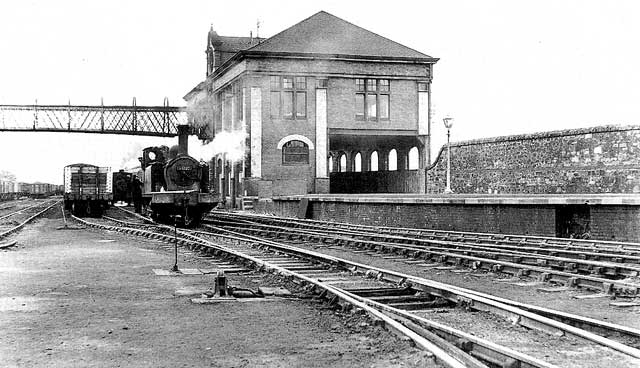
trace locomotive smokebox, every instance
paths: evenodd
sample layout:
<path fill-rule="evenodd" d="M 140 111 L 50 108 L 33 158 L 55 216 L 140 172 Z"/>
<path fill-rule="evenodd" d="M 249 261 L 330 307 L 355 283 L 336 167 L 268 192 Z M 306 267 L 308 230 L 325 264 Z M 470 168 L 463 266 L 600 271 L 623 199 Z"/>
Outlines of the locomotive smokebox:
<path fill-rule="evenodd" d="M 177 126 L 178 136 L 178 154 L 183 155 L 188 155 L 188 140 L 189 132 L 190 128 L 189 125 L 179 125 Z"/>

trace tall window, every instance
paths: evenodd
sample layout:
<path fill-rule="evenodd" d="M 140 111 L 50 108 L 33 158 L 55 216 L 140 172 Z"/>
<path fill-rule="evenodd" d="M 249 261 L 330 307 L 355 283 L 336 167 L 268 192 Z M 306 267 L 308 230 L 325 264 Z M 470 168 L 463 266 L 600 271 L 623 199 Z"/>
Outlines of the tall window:
<path fill-rule="evenodd" d="M 390 85 L 388 79 L 368 79 L 358 78 L 355 80 L 356 84 L 355 109 L 357 120 L 380 121 L 389 120 L 390 111 Z"/>
<path fill-rule="evenodd" d="M 378 171 L 378 155 L 377 151 L 375 151 L 371 154 L 370 161 L 370 171 Z"/>
<path fill-rule="evenodd" d="M 411 170 L 415 170 L 419 169 L 419 152 L 418 148 L 414 146 L 410 150 L 408 154 L 408 169 Z"/>
<path fill-rule="evenodd" d="M 307 88 L 306 77 L 276 76 L 270 76 L 270 101 L 271 105 L 270 112 L 272 118 L 298 119 L 302 120 L 307 118 L 307 112 L 306 89 Z"/>
<path fill-rule="evenodd" d="M 389 152 L 388 157 L 388 169 L 389 171 L 393 171 L 397 170 L 397 151 L 394 149 L 393 149 Z"/>
<path fill-rule="evenodd" d="M 342 153 L 339 157 L 339 172 L 346 172 L 347 170 L 347 165 L 346 154 Z"/>
<path fill-rule="evenodd" d="M 232 109 L 233 91 L 230 85 L 223 89 L 221 94 L 222 112 L 222 127 L 221 127 L 223 131 L 229 131 L 233 129 L 232 113 Z"/>
<path fill-rule="evenodd" d="M 282 163 L 285 164 L 295 165 L 298 164 L 309 164 L 309 148 L 307 144 L 301 141 L 296 140 L 292 140 L 284 144 L 282 150 Z"/>
<path fill-rule="evenodd" d="M 243 104 L 243 90 L 242 85 L 239 81 L 233 84 L 233 95 L 235 107 L 235 119 L 233 122 L 233 129 L 236 130 L 241 129 L 241 123 L 243 119 L 244 115 Z"/>
<path fill-rule="evenodd" d="M 215 97 L 214 120 L 214 131 L 221 131 L 222 129 L 222 117 L 223 97 L 223 93 L 219 92 L 217 92 Z"/>
<path fill-rule="evenodd" d="M 362 170 L 362 156 L 360 152 L 359 152 L 355 155 L 354 162 L 354 171 L 357 172 L 361 172 Z"/>

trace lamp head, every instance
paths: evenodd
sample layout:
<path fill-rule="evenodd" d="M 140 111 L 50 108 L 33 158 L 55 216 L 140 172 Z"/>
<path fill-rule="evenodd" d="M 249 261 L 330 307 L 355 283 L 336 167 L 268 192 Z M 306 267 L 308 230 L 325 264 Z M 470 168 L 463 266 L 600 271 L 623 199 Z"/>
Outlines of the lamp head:
<path fill-rule="evenodd" d="M 453 118 L 449 117 L 445 117 L 444 119 L 443 117 L 443 121 L 446 128 L 449 129 L 452 127 L 453 123 Z"/>

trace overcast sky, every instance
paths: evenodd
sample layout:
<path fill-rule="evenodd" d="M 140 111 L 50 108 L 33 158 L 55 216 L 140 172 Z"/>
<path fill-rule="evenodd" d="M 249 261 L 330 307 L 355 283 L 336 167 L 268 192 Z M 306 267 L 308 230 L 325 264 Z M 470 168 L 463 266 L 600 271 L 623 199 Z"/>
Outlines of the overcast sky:
<path fill-rule="evenodd" d="M 130 104 L 135 95 L 138 105 L 161 105 L 166 96 L 172 105 L 185 105 L 181 97 L 205 77 L 205 47 L 207 31 L 212 23 L 219 35 L 248 36 L 250 31 L 256 32 L 256 21 L 260 19 L 260 37 L 269 37 L 321 10 L 325 11 L 412 48 L 440 59 L 434 70 L 433 95 L 434 106 L 433 151 L 437 152 L 445 138 L 441 118 L 448 114 L 454 118 L 452 140 L 459 140 L 609 124 L 638 124 L 640 118 L 640 1 L 511 1 L 399 1 L 274 1 L 158 0 L 42 1 L 4 1 L 0 3 L 0 104 L 31 104 L 37 99 L 39 104 L 99 104 L 102 96 L 106 104 Z M 62 166 L 80 161 L 119 168 L 145 146 L 173 142 L 155 138 L 56 133 L 2 133 L 0 137 L 0 169 L 10 170 L 22 181 L 62 182 Z"/>

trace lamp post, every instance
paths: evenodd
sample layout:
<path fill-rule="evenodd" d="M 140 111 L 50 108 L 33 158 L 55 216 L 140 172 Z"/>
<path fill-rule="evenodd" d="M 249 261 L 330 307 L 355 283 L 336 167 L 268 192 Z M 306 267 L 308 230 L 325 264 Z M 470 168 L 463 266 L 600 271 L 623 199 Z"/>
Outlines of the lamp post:
<path fill-rule="evenodd" d="M 447 160 L 446 183 L 446 187 L 444 191 L 445 194 L 449 194 L 453 193 L 451 188 L 450 171 L 450 158 L 451 154 L 450 147 L 450 130 L 453 124 L 453 118 L 449 117 L 445 117 L 443 120 L 444 124 L 447 129 Z"/>

